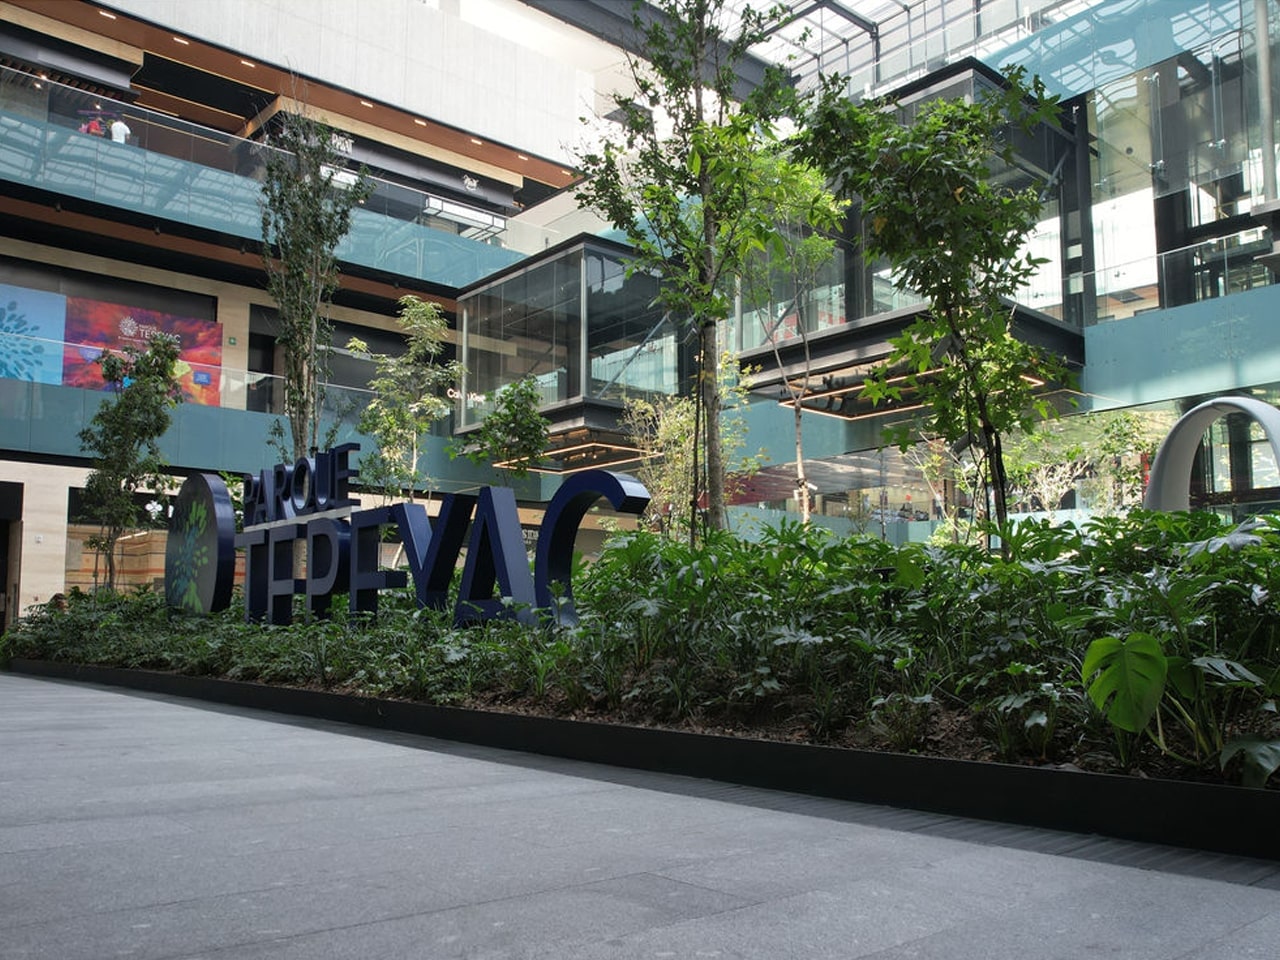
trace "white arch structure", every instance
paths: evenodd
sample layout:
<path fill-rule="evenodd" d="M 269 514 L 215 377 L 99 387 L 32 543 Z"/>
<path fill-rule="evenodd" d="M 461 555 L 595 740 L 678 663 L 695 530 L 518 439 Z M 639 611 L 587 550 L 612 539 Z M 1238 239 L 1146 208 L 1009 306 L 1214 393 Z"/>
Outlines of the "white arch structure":
<path fill-rule="evenodd" d="M 1244 413 L 1261 425 L 1280 465 L 1280 410 L 1269 404 L 1252 398 L 1227 396 L 1216 398 L 1199 404 L 1180 418 L 1160 446 L 1151 469 L 1144 505 L 1148 509 L 1166 511 L 1188 510 L 1190 505 L 1190 480 L 1195 452 L 1206 430 L 1220 417 L 1233 413 Z"/>

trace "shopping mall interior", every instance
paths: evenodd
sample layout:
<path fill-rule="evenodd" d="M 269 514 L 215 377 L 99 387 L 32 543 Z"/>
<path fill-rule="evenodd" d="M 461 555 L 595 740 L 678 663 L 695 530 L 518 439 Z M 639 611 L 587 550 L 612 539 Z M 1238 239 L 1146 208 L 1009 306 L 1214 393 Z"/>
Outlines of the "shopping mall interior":
<path fill-rule="evenodd" d="M 639 470 L 645 455 L 626 430 L 626 404 L 687 393 L 697 365 L 689 322 L 661 305 L 657 276 L 629 271 L 626 238 L 574 199 L 582 155 L 613 129 L 614 94 L 630 90 L 629 58 L 644 56 L 628 0 L 109 0 L 0 0 L 0 597 L 7 617 L 97 575 L 80 493 L 91 465 L 77 436 L 104 398 L 95 357 L 158 329 L 180 337 L 183 402 L 162 445 L 174 472 L 256 472 L 276 462 L 269 434 L 282 413 L 280 328 L 263 272 L 260 194 L 272 134 L 284 116 L 303 112 L 329 126 L 348 177 L 363 168 L 373 183 L 340 247 L 325 414 L 339 442 L 361 441 L 354 414 L 369 402 L 370 359 L 342 345 L 357 336 L 378 353 L 403 351 L 397 302 L 408 293 L 439 304 L 450 324 L 446 356 L 464 364 L 451 415 L 435 424 L 421 455 L 426 492 L 463 492 L 497 480 L 494 470 L 446 452 L 482 422 L 494 390 L 532 376 L 551 430 L 548 453 L 517 486 L 523 518 L 536 527 L 539 506 L 568 474 L 590 467 Z M 1060 100 L 1058 121 L 1021 142 L 1004 181 L 1040 190 L 1043 211 L 1027 249 L 1043 262 L 1013 308 L 1016 333 L 1064 359 L 1075 377 L 1051 390 L 1059 451 L 1119 438 L 1051 503 L 1024 491 L 1017 510 L 1078 516 L 1125 506 L 1110 478 L 1123 463 L 1140 475 L 1160 437 L 1193 405 L 1221 394 L 1280 400 L 1280 299 L 1269 263 L 1276 184 L 1274 107 L 1280 2 L 1261 0 L 789 0 L 790 13 L 736 65 L 743 90 L 780 65 L 800 92 L 838 75 L 856 97 L 892 97 L 905 109 L 937 97 L 979 97 L 1009 67 L 1023 67 Z M 731 485 L 731 522 L 743 530 L 796 513 L 804 495 L 818 524 L 898 541 L 923 539 L 981 505 L 938 464 L 959 452 L 925 438 L 905 451 L 884 443 L 885 429 L 912 419 L 911 403 L 874 407 L 860 395 L 867 375 L 926 303 L 897 287 L 887 265 L 859 256 L 864 225 L 852 208 L 833 257 L 799 299 L 780 288 L 736 307 L 720 335 L 744 376 L 743 450 L 760 468 Z M 1228 416 L 1206 433 L 1192 476 L 1194 504 L 1251 511 L 1280 501 L 1280 471 L 1258 424 Z M 163 571 L 163 532 L 142 530 L 125 548 L 125 579 L 147 584 Z M 797 491 L 793 403 L 802 405 L 806 491 Z M 726 29 L 742 18 L 746 0 L 725 0 Z"/>

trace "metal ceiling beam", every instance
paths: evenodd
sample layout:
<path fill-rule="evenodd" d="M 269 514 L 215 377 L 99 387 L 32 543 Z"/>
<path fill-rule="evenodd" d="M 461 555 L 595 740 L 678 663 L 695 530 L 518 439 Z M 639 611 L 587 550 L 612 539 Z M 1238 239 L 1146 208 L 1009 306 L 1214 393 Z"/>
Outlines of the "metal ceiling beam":
<path fill-rule="evenodd" d="M 874 38 L 878 38 L 878 24 L 871 20 L 847 8 L 837 0 L 818 0 L 818 5 L 847 20 Z"/>
<path fill-rule="evenodd" d="M 768 33 L 772 33 L 811 14 L 823 6 L 823 0 L 815 0 L 806 7 L 798 11 L 794 11 Z"/>
<path fill-rule="evenodd" d="M 823 9 L 827 10 L 858 27 L 874 39 L 878 39 L 879 33 L 877 23 L 849 9 L 836 0 L 815 0 L 799 10 L 793 12 L 769 32 L 771 34 L 782 28 L 805 18 Z"/>

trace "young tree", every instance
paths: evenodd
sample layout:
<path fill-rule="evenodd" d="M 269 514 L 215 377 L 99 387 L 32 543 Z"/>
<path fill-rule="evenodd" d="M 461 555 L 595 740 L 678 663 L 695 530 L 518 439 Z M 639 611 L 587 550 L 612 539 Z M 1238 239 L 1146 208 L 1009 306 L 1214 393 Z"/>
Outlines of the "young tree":
<path fill-rule="evenodd" d="M 586 177 L 576 196 L 624 231 L 635 248 L 634 269 L 650 270 L 662 277 L 659 299 L 674 315 L 687 318 L 698 334 L 700 368 L 695 393 L 701 413 L 695 433 L 692 469 L 696 477 L 699 447 L 705 454 L 708 523 L 717 530 L 725 527 L 725 467 L 721 455 L 721 397 L 715 369 L 719 354 L 718 325 L 729 313 L 735 280 L 766 228 L 772 177 L 759 175 L 762 156 L 784 162 L 770 128 L 789 98 L 781 70 L 769 70 L 764 83 L 744 102 L 734 102 L 735 66 L 784 16 L 780 7 L 763 14 L 746 6 L 737 12 L 738 26 L 731 34 L 726 28 L 726 0 L 656 0 L 658 16 L 645 19 L 638 4 L 634 23 L 647 59 L 627 56 L 636 94 L 614 96 L 622 129 L 579 159 Z M 698 482 L 695 478 L 689 509 L 696 512 Z"/>
<path fill-rule="evenodd" d="M 933 535 L 941 542 L 949 540 L 968 544 L 977 532 L 968 509 L 962 503 L 975 504 L 985 495 L 985 488 L 980 481 L 974 462 L 964 451 L 957 451 L 942 438 L 920 436 L 917 443 L 902 452 L 903 461 L 916 469 L 929 489 L 933 517 L 943 522 Z"/>
<path fill-rule="evenodd" d="M 669 397 L 661 400 L 629 399 L 625 405 L 621 422 L 633 445 L 646 455 L 634 472 L 650 493 L 651 499 L 647 515 L 650 522 L 666 535 L 678 536 L 689 532 L 690 516 L 683 508 L 698 494 L 693 485 L 694 473 L 691 469 L 697 418 L 696 400 L 689 397 Z M 721 456 L 731 476 L 749 475 L 759 468 L 759 458 L 741 455 L 748 434 L 741 413 L 747 402 L 749 381 L 739 376 L 736 362 L 727 354 L 721 356 L 718 372 L 724 409 L 721 434 Z"/>
<path fill-rule="evenodd" d="M 145 349 L 127 348 L 123 356 L 104 351 L 98 360 L 109 394 L 90 422 L 78 435 L 84 451 L 93 457 L 94 468 L 88 477 L 83 499 L 90 517 L 101 525 L 95 544 L 105 558 L 107 571 L 105 586 L 113 591 L 116 579 L 116 547 L 123 533 L 138 526 L 138 508 L 135 497 L 141 490 L 162 491 L 168 479 L 157 442 L 171 423 L 170 409 L 182 400 L 181 389 L 173 377 L 180 344 L 175 337 L 153 333 Z"/>
<path fill-rule="evenodd" d="M 1101 420 L 1103 424 L 1092 449 L 1092 474 L 1082 486 L 1088 498 L 1091 512 L 1101 515 L 1117 514 L 1142 505 L 1145 489 L 1145 470 L 1151 463 L 1162 439 L 1168 435 L 1176 416 L 1166 411 L 1151 417 L 1141 417 L 1131 411 L 1120 411 L 1090 414 L 1092 420 Z"/>
<path fill-rule="evenodd" d="M 1113 410 L 1066 417 L 1038 428 L 1032 435 L 1014 433 L 1006 448 L 1012 482 L 1035 496 L 1050 514 L 1072 486 L 1079 489 L 1084 507 L 1093 515 L 1112 515 L 1142 504 L 1144 464 L 1149 464 L 1162 437 L 1166 435 L 1173 421 L 1169 414 L 1147 414 L 1146 419 L 1129 411 Z"/>
<path fill-rule="evenodd" d="M 862 395 L 876 404 L 908 394 L 923 405 L 923 429 L 952 443 L 973 440 L 992 489 L 997 525 L 1006 525 L 1008 485 L 1001 438 L 1015 428 L 1031 431 L 1037 418 L 1053 413 L 1035 391 L 1037 383 L 1070 380 L 1064 362 L 1012 336 L 1013 300 L 1041 263 L 1025 252 L 1027 239 L 1036 226 L 1042 203 L 1036 189 L 1011 190 L 993 177 L 993 166 L 1014 164 L 1012 128 L 1029 130 L 1056 117 L 1056 98 L 1047 97 L 1039 81 L 1028 87 L 1020 70 L 1013 70 L 1002 90 L 970 101 L 935 100 L 922 106 L 912 120 L 903 119 L 891 104 L 854 104 L 834 84 L 826 87 L 810 112 L 803 137 L 804 153 L 824 167 L 838 194 L 859 201 L 865 225 L 864 255 L 887 260 L 898 289 L 914 291 L 927 301 L 928 311 L 891 343 L 892 354 L 868 379 Z M 913 442 L 914 431 L 910 425 L 892 435 L 902 446 Z"/>
<path fill-rule="evenodd" d="M 795 333 L 801 341 L 805 353 L 800 379 L 784 377 L 782 382 L 793 408 L 797 495 L 804 525 L 810 522 L 810 500 L 804 460 L 802 400 L 810 387 L 811 371 L 809 332 L 811 318 L 807 314 L 823 268 L 833 260 L 837 242 L 832 234 L 839 228 L 848 201 L 839 201 L 827 190 L 823 177 L 816 169 L 793 163 L 761 172 L 783 176 L 770 203 L 772 227 L 761 239 L 763 252 L 748 264 L 741 280 L 745 303 L 769 310 L 764 333 L 780 370 L 783 366 L 779 344 L 789 336 L 783 322 L 789 317 L 795 317 Z"/>
<path fill-rule="evenodd" d="M 1008 477 L 1013 488 L 1021 491 L 1029 509 L 1044 511 L 1050 524 L 1056 523 L 1056 512 L 1062 501 L 1090 471 L 1090 459 L 1085 445 L 1075 430 L 1068 429 L 1067 421 L 1059 421 L 1030 433 L 1014 434 L 1005 445 Z"/>
<path fill-rule="evenodd" d="M 416 490 L 426 477 L 417 469 L 422 439 L 432 424 L 448 415 L 451 406 L 443 391 L 461 378 L 461 364 L 456 361 L 439 362 L 448 333 L 447 323 L 437 304 L 411 296 L 400 298 L 400 320 L 407 337 L 407 350 L 401 355 L 371 354 L 365 341 L 352 338 L 347 348 L 375 362 L 376 374 L 369 385 L 375 396 L 362 412 L 358 428 L 379 444 L 362 458 L 360 472 L 362 481 L 379 486 L 388 499 L 406 496 L 412 502 Z"/>
<path fill-rule="evenodd" d="M 371 192 L 372 185 L 363 172 L 354 177 L 342 170 L 342 158 L 333 145 L 333 130 L 305 115 L 285 114 L 279 130 L 270 138 L 261 203 L 262 254 L 270 293 L 277 305 L 280 326 L 277 341 L 284 353 L 284 406 L 289 425 L 292 458 L 301 458 L 319 446 L 319 427 L 332 331 L 326 308 L 338 286 L 337 247 L 350 228 L 352 209 Z"/>
<path fill-rule="evenodd" d="M 489 463 L 512 479 L 522 479 L 547 449 L 550 423 L 538 412 L 540 397 L 536 379 L 530 376 L 500 388 L 487 396 L 494 407 L 485 417 L 478 429 L 466 437 L 462 447 L 450 447 L 450 457 L 462 455 L 477 463 Z"/>

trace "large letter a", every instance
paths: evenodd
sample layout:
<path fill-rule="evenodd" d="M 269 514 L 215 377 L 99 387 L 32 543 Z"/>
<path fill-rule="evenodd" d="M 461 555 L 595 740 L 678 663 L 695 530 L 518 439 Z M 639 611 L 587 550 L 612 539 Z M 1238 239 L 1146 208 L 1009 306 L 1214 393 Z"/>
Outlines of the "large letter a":
<path fill-rule="evenodd" d="M 531 624 L 536 623 L 534 585 L 523 540 L 514 493 L 510 488 L 487 487 L 480 491 L 472 527 L 455 616 L 456 625 L 461 626 L 474 621 L 504 617 Z M 493 598 L 495 584 L 499 588 L 502 600 Z"/>

